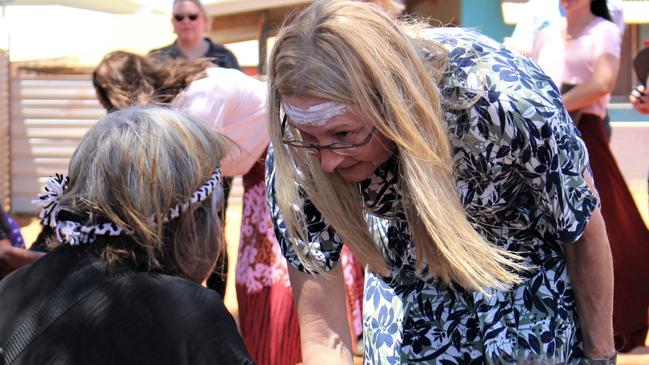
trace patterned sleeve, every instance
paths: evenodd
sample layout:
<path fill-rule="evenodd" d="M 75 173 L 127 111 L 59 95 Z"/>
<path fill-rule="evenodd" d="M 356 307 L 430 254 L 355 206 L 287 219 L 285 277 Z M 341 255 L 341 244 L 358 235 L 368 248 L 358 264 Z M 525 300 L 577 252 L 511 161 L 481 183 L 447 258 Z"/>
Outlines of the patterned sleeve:
<path fill-rule="evenodd" d="M 577 241 L 581 237 L 592 214 L 599 204 L 598 197 L 588 187 L 583 176 L 589 165 L 586 147 L 565 109 L 558 89 L 549 77 L 529 59 L 513 53 L 498 43 L 478 33 L 451 28 L 441 28 L 433 32 L 449 50 L 449 69 L 443 81 L 442 96 L 454 100 L 463 95 L 472 101 L 470 110 L 455 112 L 450 107 L 446 113 L 457 172 L 457 180 L 461 198 L 469 215 L 485 230 L 495 237 L 505 234 L 510 240 L 519 243 L 534 241 L 563 244 Z"/>
<path fill-rule="evenodd" d="M 559 93 L 555 86 L 537 67 L 528 61 L 524 68 L 528 74 L 519 77 L 530 77 L 530 87 L 519 87 L 514 91 L 501 92 L 497 102 L 490 105 L 490 114 L 499 116 L 496 126 L 502 130 L 509 120 L 512 124 L 511 133 L 507 133 L 509 153 L 521 179 L 525 181 L 537 210 L 536 215 L 531 217 L 530 222 L 536 225 L 537 232 L 543 236 L 545 241 L 551 240 L 562 244 L 575 242 L 581 237 L 593 212 L 599 205 L 598 197 L 587 185 L 583 175 L 589 167 L 588 153 L 585 145 L 564 107 Z"/>
<path fill-rule="evenodd" d="M 302 206 L 307 224 L 309 242 L 307 243 L 301 241 L 297 243 L 297 247 L 293 244 L 276 199 L 274 153 L 272 143 L 268 149 L 266 160 L 266 183 L 267 201 L 269 205 L 274 232 L 283 254 L 289 263 L 298 270 L 304 272 L 308 271 L 299 258 L 295 250 L 301 249 L 307 260 L 315 264 L 316 272 L 328 271 L 335 267 L 339 260 L 342 247 L 342 241 L 331 226 L 326 222 L 320 213 L 307 197 L 302 196 Z"/>

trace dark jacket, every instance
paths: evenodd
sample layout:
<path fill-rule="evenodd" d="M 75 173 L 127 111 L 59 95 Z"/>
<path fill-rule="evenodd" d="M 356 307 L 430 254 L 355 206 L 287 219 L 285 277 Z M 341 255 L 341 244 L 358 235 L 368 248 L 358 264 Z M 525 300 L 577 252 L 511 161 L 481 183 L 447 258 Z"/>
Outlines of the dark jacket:
<path fill-rule="evenodd" d="M 35 339 L 12 364 L 252 364 L 234 321 L 216 292 L 184 279 L 164 274 L 141 271 L 123 265 L 109 270 L 97 270 L 104 275 L 118 269 L 124 274 L 110 280 L 98 280 L 87 286 L 93 290 L 73 305 Z M 0 282 L 0 346 L 5 346 L 10 335 L 74 273 L 98 261 L 99 254 L 86 247 L 60 246 L 34 263 L 16 271 Z"/>
<path fill-rule="evenodd" d="M 202 56 L 204 57 L 212 59 L 212 62 L 220 67 L 240 70 L 239 64 L 233 53 L 223 46 L 215 43 L 206 37 L 205 39 L 209 44 L 208 51 Z M 150 51 L 149 55 L 160 59 L 171 58 L 169 59 L 186 58 L 177 47 L 175 42 L 168 46 Z"/>

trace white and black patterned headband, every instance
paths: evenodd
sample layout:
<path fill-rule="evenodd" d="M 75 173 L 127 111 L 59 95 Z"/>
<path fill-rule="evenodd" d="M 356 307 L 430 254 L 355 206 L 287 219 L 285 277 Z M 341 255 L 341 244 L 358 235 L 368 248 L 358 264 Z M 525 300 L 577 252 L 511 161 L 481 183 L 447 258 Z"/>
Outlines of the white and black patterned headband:
<path fill-rule="evenodd" d="M 49 179 L 43 190 L 32 203 L 42 208 L 39 217 L 44 225 L 54 228 L 58 241 L 72 245 L 94 242 L 97 235 L 119 236 L 124 235 L 132 235 L 134 231 L 119 226 L 111 222 L 89 226 L 85 226 L 75 221 L 67 220 L 58 220 L 57 217 L 62 209 L 59 205 L 59 201 L 69 181 L 68 176 L 57 174 Z M 178 217 L 192 206 L 205 200 L 212 194 L 219 204 L 223 198 L 223 192 L 221 188 L 221 172 L 218 167 L 206 182 L 193 193 L 190 200 L 178 204 L 169 210 L 167 214 L 162 217 L 162 224 Z M 155 217 L 151 217 L 151 221 L 156 223 Z"/>

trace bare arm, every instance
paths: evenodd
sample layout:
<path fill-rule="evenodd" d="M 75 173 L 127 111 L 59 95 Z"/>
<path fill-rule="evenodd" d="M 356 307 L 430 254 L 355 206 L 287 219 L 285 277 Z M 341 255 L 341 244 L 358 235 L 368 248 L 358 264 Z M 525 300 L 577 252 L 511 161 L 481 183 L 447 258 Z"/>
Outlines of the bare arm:
<path fill-rule="evenodd" d="M 592 104 L 595 100 L 611 92 L 614 88 L 619 67 L 619 60 L 616 56 L 606 53 L 599 56 L 595 61 L 593 75 L 590 79 L 576 86 L 564 94 L 563 98 L 565 106 L 568 111 L 574 111 Z"/>
<path fill-rule="evenodd" d="M 0 279 L 13 271 L 23 266 L 31 263 L 37 260 L 45 254 L 43 253 L 15 247 L 11 246 L 8 240 L 0 240 Z"/>
<path fill-rule="evenodd" d="M 584 339 L 584 349 L 586 356 L 593 358 L 601 358 L 613 355 L 615 351 L 613 336 L 612 314 L 613 310 L 613 269 L 611 253 L 604 223 L 600 210 L 598 208 L 593 214 L 582 237 L 578 242 L 566 246 L 567 265 L 570 278 L 575 292 L 578 314 L 582 335 Z M 585 173 L 586 180 L 590 188 L 594 191 L 594 186 L 589 173 Z"/>
<path fill-rule="evenodd" d="M 300 326 L 303 360 L 305 365 L 328 364 L 352 364 L 351 341 L 347 320 L 345 295 L 342 268 L 340 263 L 325 276 L 316 276 L 300 272 L 290 265 L 288 269 Z"/>

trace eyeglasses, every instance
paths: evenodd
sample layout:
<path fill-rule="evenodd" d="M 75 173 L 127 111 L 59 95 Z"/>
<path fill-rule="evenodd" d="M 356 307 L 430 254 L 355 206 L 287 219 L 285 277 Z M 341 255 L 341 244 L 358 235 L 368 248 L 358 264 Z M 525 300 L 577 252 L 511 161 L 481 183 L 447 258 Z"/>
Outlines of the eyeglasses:
<path fill-rule="evenodd" d="M 199 16 L 199 14 L 186 14 L 188 15 L 182 14 L 174 14 L 173 16 L 174 20 L 178 22 L 182 22 L 185 18 L 186 17 L 192 22 L 197 20 Z"/>
<path fill-rule="evenodd" d="M 285 144 L 295 148 L 302 148 L 306 149 L 308 153 L 315 154 L 319 153 L 323 150 L 327 149 L 337 154 L 347 156 L 354 154 L 352 149 L 361 147 L 367 145 L 370 141 L 376 129 L 374 126 L 365 138 L 360 143 L 336 142 L 325 145 L 314 144 L 296 139 L 291 135 L 290 131 L 287 131 L 286 127 L 287 123 L 287 116 L 285 113 L 281 125 L 281 130 L 282 142 Z"/>

